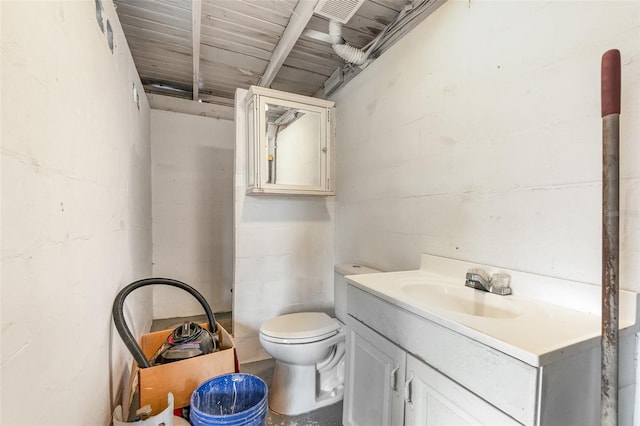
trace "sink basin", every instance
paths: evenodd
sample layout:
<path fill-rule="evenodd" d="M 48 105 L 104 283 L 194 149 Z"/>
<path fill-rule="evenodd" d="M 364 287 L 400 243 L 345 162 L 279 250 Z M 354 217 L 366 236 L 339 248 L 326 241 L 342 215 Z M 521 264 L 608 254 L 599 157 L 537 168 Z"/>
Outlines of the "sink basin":
<path fill-rule="evenodd" d="M 480 317 L 495 318 L 515 318 L 523 314 L 507 296 L 502 296 L 496 295 L 466 287 L 452 287 L 436 285 L 420 284 L 410 284 L 402 287 L 402 291 L 416 303 L 434 310 L 444 310 L 456 313 Z"/>

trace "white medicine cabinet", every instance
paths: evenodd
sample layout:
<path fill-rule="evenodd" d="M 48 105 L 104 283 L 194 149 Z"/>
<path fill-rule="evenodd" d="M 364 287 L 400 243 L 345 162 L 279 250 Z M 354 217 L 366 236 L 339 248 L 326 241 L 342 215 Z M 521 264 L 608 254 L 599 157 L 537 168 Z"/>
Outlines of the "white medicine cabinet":
<path fill-rule="evenodd" d="M 260 87 L 252 86 L 249 90 L 244 102 L 247 126 L 248 159 L 247 194 L 257 195 L 268 194 L 335 195 L 333 172 L 334 102 Z"/>

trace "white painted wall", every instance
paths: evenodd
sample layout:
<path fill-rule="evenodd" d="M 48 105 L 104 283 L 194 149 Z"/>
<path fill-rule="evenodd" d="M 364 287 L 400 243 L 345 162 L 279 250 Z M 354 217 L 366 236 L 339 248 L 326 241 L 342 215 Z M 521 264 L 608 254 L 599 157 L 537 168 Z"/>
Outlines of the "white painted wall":
<path fill-rule="evenodd" d="M 338 260 L 352 259 L 390 270 L 418 268 L 420 251 L 594 283 L 600 280 L 601 126 L 600 113 L 600 57 L 608 48 L 620 48 L 623 60 L 622 134 L 622 287 L 640 290 L 639 228 L 640 146 L 634 142 L 639 136 L 640 83 L 639 2 L 519 2 L 449 1 L 336 95 L 337 108 Z"/>
<path fill-rule="evenodd" d="M 151 114 L 153 250 L 153 275 L 177 279 L 191 285 L 205 297 L 214 312 L 231 311 L 232 264 L 233 248 L 233 177 L 235 140 L 233 121 L 152 109 Z M 154 318 L 165 318 L 205 313 L 198 302 L 188 293 L 172 288 L 154 287 Z"/>
<path fill-rule="evenodd" d="M 150 276 L 151 261 L 149 108 L 112 4 L 105 0 L 104 15 L 112 24 L 116 47 L 113 53 L 108 49 L 106 36 L 98 29 L 94 1 L 4 2 L 0 2 L 1 26 L 1 55 L 2 147 L 1 156 L 2 202 L 1 315 L 2 319 L 1 390 L 1 425 L 63 424 L 68 425 L 108 424 L 123 384 L 128 381 L 131 358 L 112 325 L 111 308 L 117 291 L 132 280 Z M 126 312 L 135 335 L 147 330 L 151 321 L 151 292 L 142 290 L 129 297 Z M 139 111 L 132 97 L 133 84 L 141 94 Z"/>
<path fill-rule="evenodd" d="M 621 187 L 621 287 L 640 291 L 640 125 L 640 2 L 503 2 L 450 0 L 337 94 L 337 162 L 336 261 L 358 261 L 385 270 L 417 269 L 421 252 L 599 284 L 601 259 L 601 158 L 600 63 L 603 52 L 614 47 L 622 52 Z M 629 389 L 623 390 L 621 398 L 633 397 Z M 631 425 L 630 412 L 623 420 Z"/>
<path fill-rule="evenodd" d="M 247 176 L 247 152 L 245 132 L 245 114 L 242 107 L 236 107 L 236 149 L 234 183 L 234 269 L 233 324 L 234 338 L 241 363 L 267 358 L 258 340 L 259 326 L 265 321 L 281 314 L 309 310 L 331 311 L 333 298 L 334 197 L 292 196 L 246 196 Z M 241 105 L 247 90 L 237 89 L 236 94 L 236 106 Z"/>

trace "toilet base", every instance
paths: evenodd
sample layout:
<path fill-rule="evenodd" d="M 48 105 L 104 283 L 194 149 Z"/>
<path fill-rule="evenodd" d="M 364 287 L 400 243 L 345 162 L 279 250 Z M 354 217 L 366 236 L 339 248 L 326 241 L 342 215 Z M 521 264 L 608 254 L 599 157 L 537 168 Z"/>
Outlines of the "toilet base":
<path fill-rule="evenodd" d="M 274 412 L 285 415 L 297 415 L 309 412 L 319 408 L 327 406 L 342 400 L 344 392 L 343 381 L 338 378 L 344 372 L 344 360 L 330 371 L 318 373 L 315 365 L 297 365 L 289 364 L 276 360 L 273 377 L 269 393 L 269 408 Z M 327 387 L 326 383 L 341 383 L 334 388 Z M 325 389 L 317 389 L 323 382 Z"/>

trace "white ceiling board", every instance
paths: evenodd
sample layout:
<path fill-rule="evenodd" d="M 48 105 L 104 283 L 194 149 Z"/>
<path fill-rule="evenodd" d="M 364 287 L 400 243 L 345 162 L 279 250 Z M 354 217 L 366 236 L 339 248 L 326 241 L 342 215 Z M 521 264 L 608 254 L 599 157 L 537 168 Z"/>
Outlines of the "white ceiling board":
<path fill-rule="evenodd" d="M 145 8 L 146 3 L 142 2 L 128 3 L 116 1 L 119 17 L 122 23 L 124 17 L 136 17 L 144 20 L 151 24 L 156 23 L 171 26 L 185 30 L 190 30 L 190 23 L 191 11 L 163 5 L 161 4 L 156 4 L 153 9 Z"/>
<path fill-rule="evenodd" d="M 227 50 L 206 45 L 201 45 L 201 60 L 210 62 L 223 64 L 228 66 L 260 73 L 264 72 L 267 65 L 267 61 L 261 59 Z"/>
<path fill-rule="evenodd" d="M 191 34 L 190 21 L 186 21 L 189 27 L 185 29 L 157 22 L 152 22 L 140 17 L 134 16 L 126 15 L 119 19 L 123 26 L 127 26 L 140 29 L 140 30 L 151 31 L 156 33 L 168 35 L 189 40 L 191 39 Z"/>
<path fill-rule="evenodd" d="M 268 61 L 271 55 L 270 50 L 258 48 L 226 39 L 228 40 L 222 40 L 218 38 L 203 34 L 201 38 L 201 43 L 205 45 L 226 50 L 232 52 Z"/>
<path fill-rule="evenodd" d="M 201 37 L 203 42 L 213 46 L 217 46 L 228 50 L 237 51 L 238 46 L 245 46 L 249 48 L 264 50 L 267 54 L 267 57 L 270 57 L 272 51 L 275 47 L 275 42 L 253 38 L 250 33 L 248 34 L 241 32 L 240 33 L 217 27 L 202 26 L 202 35 Z"/>
<path fill-rule="evenodd" d="M 188 56 L 190 58 L 192 54 L 192 49 L 189 47 L 155 41 L 135 36 L 128 36 L 127 42 L 132 52 L 134 51 L 146 51 L 154 55 L 171 57 L 175 54 Z"/>
<path fill-rule="evenodd" d="M 259 1 L 250 3 L 243 1 L 230 1 L 226 2 L 216 2 L 217 7 L 224 10 L 231 11 L 247 16 L 251 16 L 265 20 L 283 27 L 287 25 L 290 17 L 292 8 L 288 4 L 281 2 L 274 3 L 281 6 L 281 10 L 263 6 L 268 3 L 264 1 Z"/>
<path fill-rule="evenodd" d="M 272 21 L 282 21 L 277 19 L 277 15 L 264 13 L 264 9 L 254 9 L 253 15 L 249 15 L 230 9 L 223 7 L 230 3 L 224 2 L 219 5 L 204 2 L 202 12 L 207 19 L 214 21 L 226 21 L 244 27 L 248 27 L 260 32 L 280 36 L 284 30 L 288 21 L 288 18 L 283 25 Z"/>
<path fill-rule="evenodd" d="M 150 29 L 133 26 L 123 23 L 122 26 L 127 35 L 127 37 L 132 36 L 143 39 L 146 39 L 169 44 L 173 44 L 186 47 L 191 48 L 191 37 L 190 32 L 185 32 L 184 36 L 180 36 L 170 35 L 162 32 L 154 31 Z"/>

